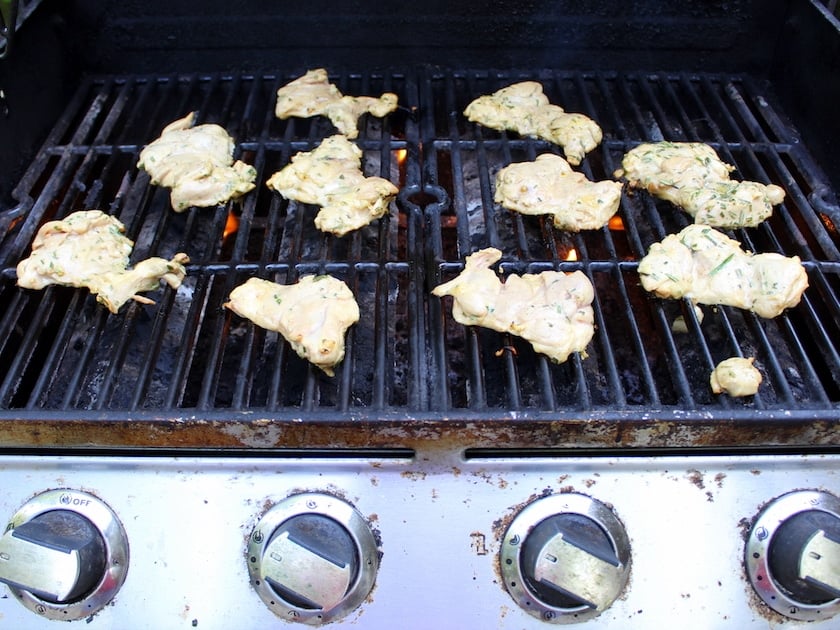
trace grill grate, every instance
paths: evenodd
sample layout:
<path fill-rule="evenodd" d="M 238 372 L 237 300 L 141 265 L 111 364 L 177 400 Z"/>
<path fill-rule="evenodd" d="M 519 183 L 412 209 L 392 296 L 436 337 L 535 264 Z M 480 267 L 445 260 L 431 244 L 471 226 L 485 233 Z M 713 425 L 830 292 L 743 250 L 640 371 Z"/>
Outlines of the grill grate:
<path fill-rule="evenodd" d="M 623 413 L 635 419 L 684 413 L 749 419 L 791 411 L 819 419 L 835 417 L 840 406 L 840 247 L 838 209 L 824 202 L 827 180 L 773 102 L 771 86 L 742 75 L 449 71 L 419 68 L 409 72 L 334 75 L 338 87 L 346 94 L 398 93 L 401 110 L 384 120 L 366 119 L 358 143 L 364 151 L 365 173 L 387 177 L 402 189 L 391 215 L 342 239 L 318 233 L 311 222 L 316 208 L 282 199 L 265 188 L 264 181 L 300 150 L 310 150 L 333 131 L 326 119 L 278 121 L 273 116 L 274 92 L 298 74 L 94 77 L 81 86 L 14 193 L 22 204 L 4 216 L 8 228 L 0 237 L 0 406 L 4 417 L 86 419 L 96 410 L 105 418 L 160 417 L 258 411 L 274 419 L 426 418 L 436 420 L 479 417 L 503 421 L 514 411 L 580 418 Z M 512 214 L 493 204 L 492 178 L 502 166 L 557 149 L 541 141 L 489 130 L 466 122 L 461 113 L 471 99 L 519 80 L 541 80 L 551 101 L 594 117 L 606 132 L 603 144 L 581 166 L 590 179 L 610 178 L 626 151 L 639 142 L 664 139 L 708 142 L 737 169 L 735 177 L 776 183 L 786 188 L 786 203 L 760 228 L 734 231 L 746 248 L 802 257 L 811 283 L 800 306 L 768 321 L 729 307 L 709 309 L 701 326 L 686 302 L 653 300 L 639 287 L 635 264 L 651 244 L 687 225 L 686 216 L 644 194 L 624 195 L 618 221 L 600 230 L 571 235 L 554 230 L 549 220 Z M 429 289 L 459 272 L 467 253 L 491 245 L 503 250 L 502 270 L 513 273 L 582 269 L 596 286 L 596 333 L 586 359 L 578 356 L 555 366 L 517 338 L 458 325 L 451 319 L 449 303 L 429 296 Z M 14 271 L 42 222 L 95 206 L 117 215 L 136 244 L 133 259 L 187 252 L 192 260 L 183 288 L 152 293 L 156 306 L 129 305 L 114 317 L 83 291 L 53 286 L 40 293 L 16 289 Z M 359 300 L 363 319 L 349 332 L 347 356 L 331 380 L 295 356 L 277 335 L 257 328 L 221 308 L 232 288 L 252 275 L 290 283 L 303 274 L 328 272 L 348 282 Z M 135 166 L 139 152 L 167 123 L 195 109 L 200 122 L 221 123 L 237 141 L 236 155 L 258 168 L 258 190 L 227 206 L 175 214 L 169 210 L 167 190 L 152 187 Z M 710 394 L 707 376 L 716 362 L 732 355 L 754 356 L 766 379 L 758 396 L 741 400 Z M 678 314 L 687 318 L 689 332 L 675 335 L 669 327 Z M 225 237 L 233 215 L 239 229 Z"/>
<path fill-rule="evenodd" d="M 736 235 L 750 250 L 798 254 L 806 263 L 812 288 L 800 307 L 771 322 L 732 308 L 703 309 L 708 313 L 701 327 L 686 303 L 650 300 L 638 286 L 636 262 L 652 243 L 687 225 L 686 216 L 643 194 L 624 196 L 620 224 L 573 236 L 554 231 L 549 220 L 513 215 L 494 206 L 491 182 L 496 171 L 510 162 L 529 160 L 552 147 L 540 141 L 514 137 L 464 123 L 460 106 L 474 96 L 531 76 L 478 74 L 432 77 L 427 101 L 439 104 L 430 123 L 435 127 L 432 161 L 437 157 L 437 181 L 454 200 L 447 213 L 427 212 L 432 234 L 441 231 L 445 236 L 430 248 L 431 256 L 440 263 L 435 277 L 445 281 L 461 269 L 459 258 L 470 250 L 493 245 L 509 254 L 501 268 L 515 272 L 583 268 L 596 286 L 596 338 L 585 361 L 577 357 L 569 365 L 557 367 L 536 356 L 526 372 L 529 347 L 513 338 L 500 342 L 495 334 L 480 330 L 465 330 L 443 313 L 444 323 L 433 336 L 447 339 L 437 348 L 440 373 L 458 374 L 455 384 L 443 377 L 436 392 L 448 391 L 456 406 L 561 408 L 570 404 L 579 408 L 670 405 L 762 408 L 825 407 L 838 399 L 837 310 L 837 235 L 832 223 L 813 209 L 807 196 L 821 189 L 818 172 L 762 93 L 761 87 L 742 77 L 678 75 L 595 75 L 555 73 L 539 75 L 552 102 L 563 103 L 569 111 L 583 111 L 601 122 L 607 133 L 600 151 L 590 155 L 582 168 L 590 179 L 609 178 L 626 151 L 640 141 L 701 141 L 711 143 L 723 158 L 737 167 L 735 177 L 782 184 L 788 192 L 787 202 L 770 220 L 756 230 L 738 230 Z M 766 384 L 754 400 L 735 400 L 711 395 L 707 376 L 718 361 L 734 355 L 754 356 L 765 369 Z M 684 315 L 691 328 L 689 334 L 672 334 L 669 326 L 677 315 Z M 494 368 L 501 372 L 496 384 L 511 383 L 511 388 L 482 384 Z M 517 350 L 494 362 L 494 351 L 503 346 Z M 463 348 L 453 360 L 446 357 L 445 346 Z M 573 249 L 579 262 L 565 262 Z"/>

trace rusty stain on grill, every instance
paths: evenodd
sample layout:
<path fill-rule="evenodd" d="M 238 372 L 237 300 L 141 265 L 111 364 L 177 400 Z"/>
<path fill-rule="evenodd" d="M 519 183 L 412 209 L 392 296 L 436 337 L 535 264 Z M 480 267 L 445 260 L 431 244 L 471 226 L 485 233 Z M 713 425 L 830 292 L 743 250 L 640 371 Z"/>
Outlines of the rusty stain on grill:
<path fill-rule="evenodd" d="M 701 324 L 687 302 L 654 300 L 640 288 L 635 268 L 650 244 L 686 225 L 684 214 L 642 193 L 625 194 L 618 214 L 603 229 L 570 235 L 553 229 L 549 219 L 512 214 L 493 203 L 493 178 L 500 167 L 558 149 L 542 142 L 469 124 L 459 113 L 476 96 L 523 78 L 519 73 L 421 70 L 364 76 L 370 91 L 397 91 L 403 109 L 386 119 L 365 118 L 359 139 L 365 172 L 398 182 L 401 191 L 388 216 L 342 239 L 318 232 L 311 223 L 317 208 L 283 199 L 262 185 L 268 176 L 333 132 L 323 119 L 279 121 L 272 116 L 273 94 L 286 75 L 89 77 L 55 128 L 69 128 L 42 149 L 14 194 L 32 204 L 0 237 L 0 437 L 7 446 L 224 449 L 399 448 L 428 451 L 473 448 L 584 448 L 836 445 L 840 388 L 840 238 L 823 202 L 825 185 L 793 130 L 784 126 L 763 86 L 745 77 L 726 75 L 534 72 L 553 101 L 575 103 L 604 127 L 605 140 L 580 166 L 590 179 L 609 179 L 626 151 L 639 142 L 660 138 L 708 142 L 745 177 L 784 185 L 786 201 L 762 227 L 735 232 L 748 249 L 800 255 L 812 284 L 800 306 L 771 321 L 735 309 L 709 307 Z M 503 250 L 502 274 L 583 269 L 596 287 L 596 335 L 584 356 L 556 366 L 517 338 L 459 324 L 451 318 L 449 303 L 429 296 L 430 289 L 461 271 L 465 255 L 488 245 Z M 41 223 L 90 206 L 106 209 L 126 224 L 137 258 L 187 251 L 192 260 L 182 289 L 153 291 L 154 306 L 129 305 L 113 317 L 83 291 L 57 287 L 34 293 L 14 287 L 14 269 Z M 331 379 L 298 358 L 277 334 L 262 330 L 220 308 L 232 288 L 253 275 L 285 283 L 311 273 L 330 273 L 349 283 L 366 316 L 348 333 L 346 358 Z M 138 152 L 165 123 L 194 109 L 202 122 L 222 123 L 236 139 L 236 155 L 259 170 L 257 189 L 236 202 L 177 215 L 168 210 L 168 194 L 135 168 Z M 707 376 L 718 359 L 737 354 L 754 356 L 766 379 L 757 397 L 740 400 L 711 394 Z M 681 314 L 689 331 L 674 334 L 670 323 Z"/>

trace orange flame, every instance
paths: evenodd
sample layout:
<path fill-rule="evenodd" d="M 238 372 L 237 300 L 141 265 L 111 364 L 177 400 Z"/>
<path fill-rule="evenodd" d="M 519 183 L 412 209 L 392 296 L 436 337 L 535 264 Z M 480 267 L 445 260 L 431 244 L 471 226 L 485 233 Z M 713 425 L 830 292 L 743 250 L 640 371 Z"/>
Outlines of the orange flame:
<path fill-rule="evenodd" d="M 407 153 L 407 149 L 403 148 L 396 150 L 395 155 L 399 176 L 398 174 L 399 181 L 398 182 L 400 189 L 405 185 L 407 166 L 406 168 Z"/>
<path fill-rule="evenodd" d="M 608 228 L 611 230 L 620 231 L 624 231 L 625 227 L 624 226 L 623 221 L 619 215 L 615 215 L 610 218 L 608 224 Z"/>
<path fill-rule="evenodd" d="M 226 240 L 228 237 L 237 232 L 240 222 L 238 217 L 234 213 L 231 209 L 228 214 L 225 226 L 223 232 L 223 240 Z"/>
<path fill-rule="evenodd" d="M 568 252 L 564 260 L 568 262 L 573 262 L 578 260 L 577 251 L 573 248 L 568 251 Z"/>

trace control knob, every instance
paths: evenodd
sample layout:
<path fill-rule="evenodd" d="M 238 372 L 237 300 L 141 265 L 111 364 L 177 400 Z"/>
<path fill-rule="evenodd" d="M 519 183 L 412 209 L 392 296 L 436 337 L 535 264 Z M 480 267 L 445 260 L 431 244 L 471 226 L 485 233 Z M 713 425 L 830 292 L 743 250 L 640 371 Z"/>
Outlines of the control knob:
<path fill-rule="evenodd" d="M 376 540 L 368 523 L 351 505 L 331 495 L 319 493 L 305 493 L 291 496 L 272 507 L 260 520 L 249 538 L 248 553 L 248 566 L 252 584 L 263 601 L 283 619 L 315 625 L 335 621 L 359 606 L 372 588 L 378 566 L 379 556 Z"/>
<path fill-rule="evenodd" d="M 13 516 L 0 540 L 0 580 L 8 585 L 15 596 L 30 609 L 48 618 L 70 620 L 88 617 L 111 601 L 125 579 L 128 563 L 128 549 L 124 530 L 112 510 L 95 496 L 75 490 L 53 490 L 38 495 L 29 501 Z"/>
<path fill-rule="evenodd" d="M 760 598 L 778 613 L 794 619 L 808 621 L 826 619 L 840 611 L 840 500 L 829 493 L 812 490 L 803 490 L 789 493 L 773 500 L 759 514 L 749 534 L 745 548 L 745 562 L 750 581 Z"/>
<path fill-rule="evenodd" d="M 503 539 L 500 554 L 501 571 L 507 590 L 524 610 L 546 621 L 561 623 L 587 620 L 603 612 L 623 590 L 629 577 L 630 547 L 624 526 L 605 504 L 582 494 L 568 493 L 548 496 L 530 503 L 512 521 Z"/>

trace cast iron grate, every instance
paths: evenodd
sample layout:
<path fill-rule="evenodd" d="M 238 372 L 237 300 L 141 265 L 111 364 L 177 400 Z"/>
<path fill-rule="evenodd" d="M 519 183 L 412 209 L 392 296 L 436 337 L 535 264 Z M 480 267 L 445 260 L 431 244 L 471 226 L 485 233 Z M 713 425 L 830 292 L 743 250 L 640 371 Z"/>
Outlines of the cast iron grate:
<path fill-rule="evenodd" d="M 681 408 L 724 415 L 794 409 L 831 418 L 840 406 L 840 247 L 837 209 L 822 202 L 827 180 L 773 103 L 771 86 L 737 75 L 450 71 L 420 68 L 407 72 L 333 76 L 343 93 L 398 92 L 402 109 L 384 120 L 366 119 L 358 143 L 364 151 L 365 172 L 392 179 L 402 190 L 389 216 L 342 239 L 320 234 L 312 224 L 315 208 L 282 199 L 265 188 L 264 181 L 296 152 L 311 149 L 334 131 L 326 119 L 279 121 L 273 117 L 274 92 L 297 74 L 94 77 L 82 85 L 14 193 L 22 204 L 5 214 L 0 243 L 0 407 L 10 415 L 54 411 L 262 411 L 289 417 L 407 415 L 504 417 L 512 410 L 580 413 L 625 410 L 637 415 Z M 771 321 L 729 308 L 709 308 L 701 325 L 685 302 L 653 300 L 637 285 L 636 262 L 652 243 L 687 224 L 685 215 L 643 194 L 624 195 L 619 220 L 600 230 L 572 235 L 556 231 L 547 220 L 513 215 L 492 203 L 492 180 L 498 168 L 557 148 L 536 140 L 495 132 L 466 122 L 461 113 L 472 98 L 526 78 L 541 80 L 551 101 L 594 117 L 606 132 L 603 144 L 580 166 L 591 179 L 610 178 L 625 151 L 641 141 L 664 139 L 708 141 L 737 169 L 735 177 L 782 184 L 788 194 L 784 205 L 762 227 L 734 232 L 749 250 L 801 256 L 811 284 L 800 306 Z M 555 366 L 516 338 L 461 326 L 451 319 L 449 303 L 430 296 L 429 289 L 457 273 L 470 251 L 493 245 L 505 252 L 501 267 L 506 272 L 583 269 L 596 286 L 596 334 L 587 354 Z M 131 304 L 112 316 L 84 291 L 55 287 L 36 293 L 15 288 L 14 265 L 26 254 L 34 232 L 45 221 L 96 206 L 119 217 L 136 243 L 134 259 L 187 252 L 192 260 L 183 288 L 153 292 L 154 306 Z M 254 275 L 285 283 L 309 273 L 330 273 L 348 282 L 361 304 L 362 320 L 349 332 L 347 356 L 331 379 L 295 356 L 278 335 L 258 329 L 221 307 L 233 287 Z M 237 141 L 236 155 L 258 168 L 257 189 L 234 204 L 176 214 L 168 208 L 168 191 L 151 186 L 135 166 L 139 150 L 169 122 L 195 109 L 201 122 L 221 123 Z M 707 377 L 716 361 L 733 355 L 754 356 L 766 379 L 758 396 L 741 400 L 710 394 Z M 670 324 L 678 314 L 687 318 L 688 333 L 672 333 Z"/>

